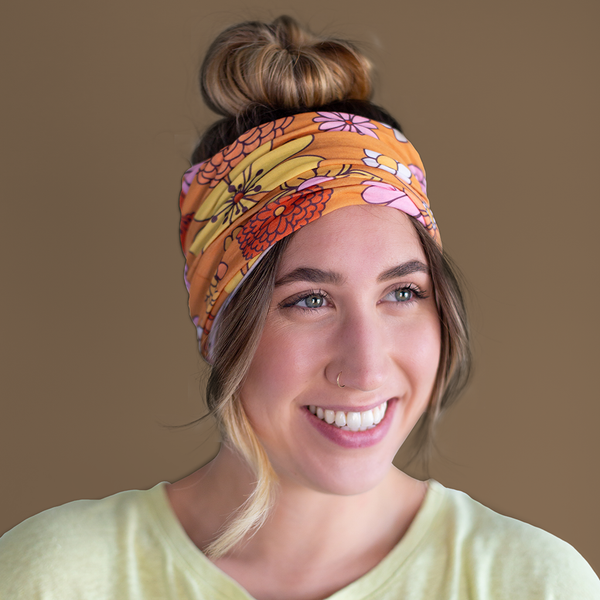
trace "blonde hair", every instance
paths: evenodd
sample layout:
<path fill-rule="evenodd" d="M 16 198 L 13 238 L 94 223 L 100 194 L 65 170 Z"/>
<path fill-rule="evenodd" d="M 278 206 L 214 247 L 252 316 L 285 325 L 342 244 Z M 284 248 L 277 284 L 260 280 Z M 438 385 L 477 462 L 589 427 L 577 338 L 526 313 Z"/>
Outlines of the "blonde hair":
<path fill-rule="evenodd" d="M 209 557 L 218 558 L 247 536 L 257 530 L 266 520 L 275 497 L 277 477 L 261 444 L 253 430 L 239 399 L 239 391 L 251 363 L 262 332 L 270 304 L 278 266 L 293 234 L 276 243 L 256 267 L 246 278 L 225 310 L 215 343 L 213 363 L 207 386 L 207 401 L 209 410 L 215 415 L 225 441 L 240 454 L 256 475 L 256 485 L 252 494 L 234 515 L 206 550 Z M 429 405 L 415 432 L 417 443 L 415 452 L 429 453 L 437 418 L 459 395 L 468 382 L 471 366 L 470 338 L 465 304 L 456 270 L 449 258 L 433 240 L 421 224 L 411 217 L 428 261 L 441 325 L 441 346 L 440 361 Z"/>
<path fill-rule="evenodd" d="M 204 160 L 234 140 L 246 130 L 286 113 L 292 114 L 326 106 L 377 120 L 400 129 L 399 125 L 388 113 L 369 102 L 372 90 L 370 62 L 348 42 L 318 37 L 303 29 L 290 17 L 282 16 L 270 24 L 250 22 L 231 27 L 218 36 L 209 49 L 201 69 L 200 82 L 203 97 L 210 108 L 225 117 L 210 128 L 201 140 L 193 155 L 193 162 Z M 277 476 L 244 411 L 239 393 L 259 342 L 270 304 L 279 264 L 292 235 L 276 243 L 246 277 L 222 314 L 213 349 L 213 359 L 206 392 L 208 408 L 217 420 L 225 443 L 237 451 L 256 475 L 255 490 L 226 523 L 205 551 L 211 558 L 218 558 L 258 529 L 265 521 L 273 504 L 277 486 Z M 464 304 L 457 279 L 447 258 L 419 223 L 413 219 L 430 266 L 442 328 L 442 352 L 431 402 L 424 419 L 420 423 L 421 439 L 430 439 L 437 416 L 463 388 L 467 380 L 470 366 L 469 338 Z"/>
<path fill-rule="evenodd" d="M 213 359 L 206 389 L 206 397 L 209 410 L 215 416 L 225 443 L 238 452 L 255 474 L 256 484 L 254 491 L 205 550 L 209 557 L 219 558 L 240 541 L 257 530 L 266 520 L 274 499 L 277 478 L 264 449 L 253 430 L 239 398 L 239 391 L 258 345 L 269 309 L 277 271 L 282 256 L 291 238 L 289 235 L 275 244 L 242 283 L 222 315 L 213 352 Z"/>
<path fill-rule="evenodd" d="M 209 48 L 200 72 L 200 85 L 204 100 L 211 110 L 226 117 L 235 117 L 258 105 L 263 107 L 301 109 L 307 107 L 319 107 L 334 101 L 348 99 L 369 100 L 372 92 L 371 63 L 348 41 L 321 38 L 304 29 L 291 17 L 281 16 L 269 24 L 258 22 L 247 22 L 229 28 L 220 34 Z"/>

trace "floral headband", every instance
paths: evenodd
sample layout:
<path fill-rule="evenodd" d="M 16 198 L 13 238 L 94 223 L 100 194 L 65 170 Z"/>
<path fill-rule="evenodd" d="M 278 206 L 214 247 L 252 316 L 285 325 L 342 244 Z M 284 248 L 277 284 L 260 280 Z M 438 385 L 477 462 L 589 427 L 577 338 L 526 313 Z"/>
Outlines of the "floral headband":
<path fill-rule="evenodd" d="M 220 310 L 264 253 L 278 241 L 311 222 L 339 208 L 367 203 L 394 207 L 419 220 L 437 243 L 441 244 L 437 227 L 427 199 L 424 168 L 416 150 L 398 130 L 360 116 L 337 112 L 312 112 L 283 118 L 249 130 L 209 160 L 192 166 L 183 176 L 180 200 L 181 219 L 180 230 L 181 244 L 186 260 L 184 279 L 188 290 L 190 315 L 197 328 L 200 351 L 210 362 L 211 331 Z"/>

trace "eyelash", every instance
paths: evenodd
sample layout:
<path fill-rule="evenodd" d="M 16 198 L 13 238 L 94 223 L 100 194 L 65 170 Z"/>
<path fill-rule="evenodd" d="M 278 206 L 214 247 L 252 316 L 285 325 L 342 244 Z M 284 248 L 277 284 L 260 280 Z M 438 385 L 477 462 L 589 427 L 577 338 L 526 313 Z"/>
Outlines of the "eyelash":
<path fill-rule="evenodd" d="M 399 291 L 409 291 L 412 293 L 412 297 L 408 300 L 404 302 L 397 301 L 399 304 L 406 303 L 408 304 L 417 300 L 422 300 L 428 298 L 428 295 L 417 286 L 414 284 L 402 284 L 390 291 L 386 296 L 388 296 L 391 294 L 395 294 Z"/>
<path fill-rule="evenodd" d="M 318 307 L 314 308 L 297 306 L 300 302 L 314 296 L 320 297 L 329 302 L 331 302 L 331 297 L 323 290 L 319 289 L 301 293 L 280 303 L 280 308 L 297 308 L 303 311 L 315 312 L 321 309 L 323 307 Z M 417 300 L 427 299 L 429 296 L 414 284 L 401 284 L 388 292 L 384 297 L 395 294 L 399 291 L 407 290 L 411 292 L 413 296 L 412 298 L 406 301 L 397 301 L 398 304 L 409 304 Z"/>
<path fill-rule="evenodd" d="M 285 300 L 280 304 L 280 308 L 297 308 L 304 311 L 308 311 L 312 312 L 317 311 L 322 307 L 313 308 L 307 307 L 302 307 L 298 306 L 298 303 L 311 297 L 316 296 L 320 297 L 329 302 L 331 302 L 329 295 L 323 290 L 312 290 L 308 292 L 304 292 L 289 299 Z"/>

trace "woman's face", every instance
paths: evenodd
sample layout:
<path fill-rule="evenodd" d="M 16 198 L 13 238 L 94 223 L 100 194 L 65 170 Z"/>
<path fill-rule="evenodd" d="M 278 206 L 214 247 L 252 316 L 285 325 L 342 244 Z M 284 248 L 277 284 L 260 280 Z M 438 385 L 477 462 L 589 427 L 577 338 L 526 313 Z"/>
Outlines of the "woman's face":
<path fill-rule="evenodd" d="M 352 206 L 334 211 L 298 231 L 290 242 L 279 267 L 276 284 L 262 337 L 240 394 L 247 415 L 280 478 L 327 493 L 354 494 L 372 489 L 388 474 L 393 457 L 426 408 L 432 392 L 440 355 L 440 325 L 426 259 L 415 229 L 406 214 L 390 207 Z"/>

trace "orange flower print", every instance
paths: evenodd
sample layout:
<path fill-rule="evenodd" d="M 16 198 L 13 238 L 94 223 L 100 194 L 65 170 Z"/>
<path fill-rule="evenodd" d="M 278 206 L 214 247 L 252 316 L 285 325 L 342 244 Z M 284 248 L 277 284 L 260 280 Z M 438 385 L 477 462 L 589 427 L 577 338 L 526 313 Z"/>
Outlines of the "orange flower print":
<path fill-rule="evenodd" d="M 223 246 L 223 250 L 226 251 L 229 247 L 233 241 L 237 239 L 237 237 L 242 229 L 241 225 L 240 227 L 237 227 L 232 231 L 227 236 L 224 241 Z"/>
<path fill-rule="evenodd" d="M 207 294 L 205 298 L 206 308 L 206 312 L 210 312 L 218 296 L 217 288 L 219 283 L 227 273 L 229 267 L 228 264 L 222 261 L 218 266 L 216 272 L 213 277 Z"/>
<path fill-rule="evenodd" d="M 200 316 L 196 315 L 192 317 L 192 321 L 196 329 L 197 334 L 197 338 L 199 345 L 200 350 L 202 351 L 202 347 L 200 343 L 203 337 L 206 339 L 209 333 L 212 326 L 214 320 L 214 316 L 210 314 L 206 314 L 206 321 L 204 327 L 200 323 Z"/>
<path fill-rule="evenodd" d="M 193 321 L 196 326 L 197 330 L 197 335 L 199 342 L 203 335 L 205 339 L 207 339 L 213 324 L 214 320 L 214 316 L 211 314 L 207 314 L 205 323 L 203 327 L 200 327 L 199 322 L 199 317 L 194 317 Z"/>
<path fill-rule="evenodd" d="M 264 124 L 248 131 L 243 134 L 232 144 L 201 165 L 197 175 L 197 180 L 200 185 L 209 185 L 210 189 L 214 188 L 223 178 L 225 174 L 230 172 L 243 158 L 260 146 L 278 137 L 282 136 L 285 131 L 293 122 L 294 117 L 288 117 Z"/>
<path fill-rule="evenodd" d="M 254 215 L 244 226 L 238 238 L 238 242 L 245 258 L 249 259 L 264 251 L 277 241 L 297 230 L 319 217 L 322 213 L 333 191 L 317 188 L 307 193 L 298 193 L 278 199 L 268 204 Z"/>

